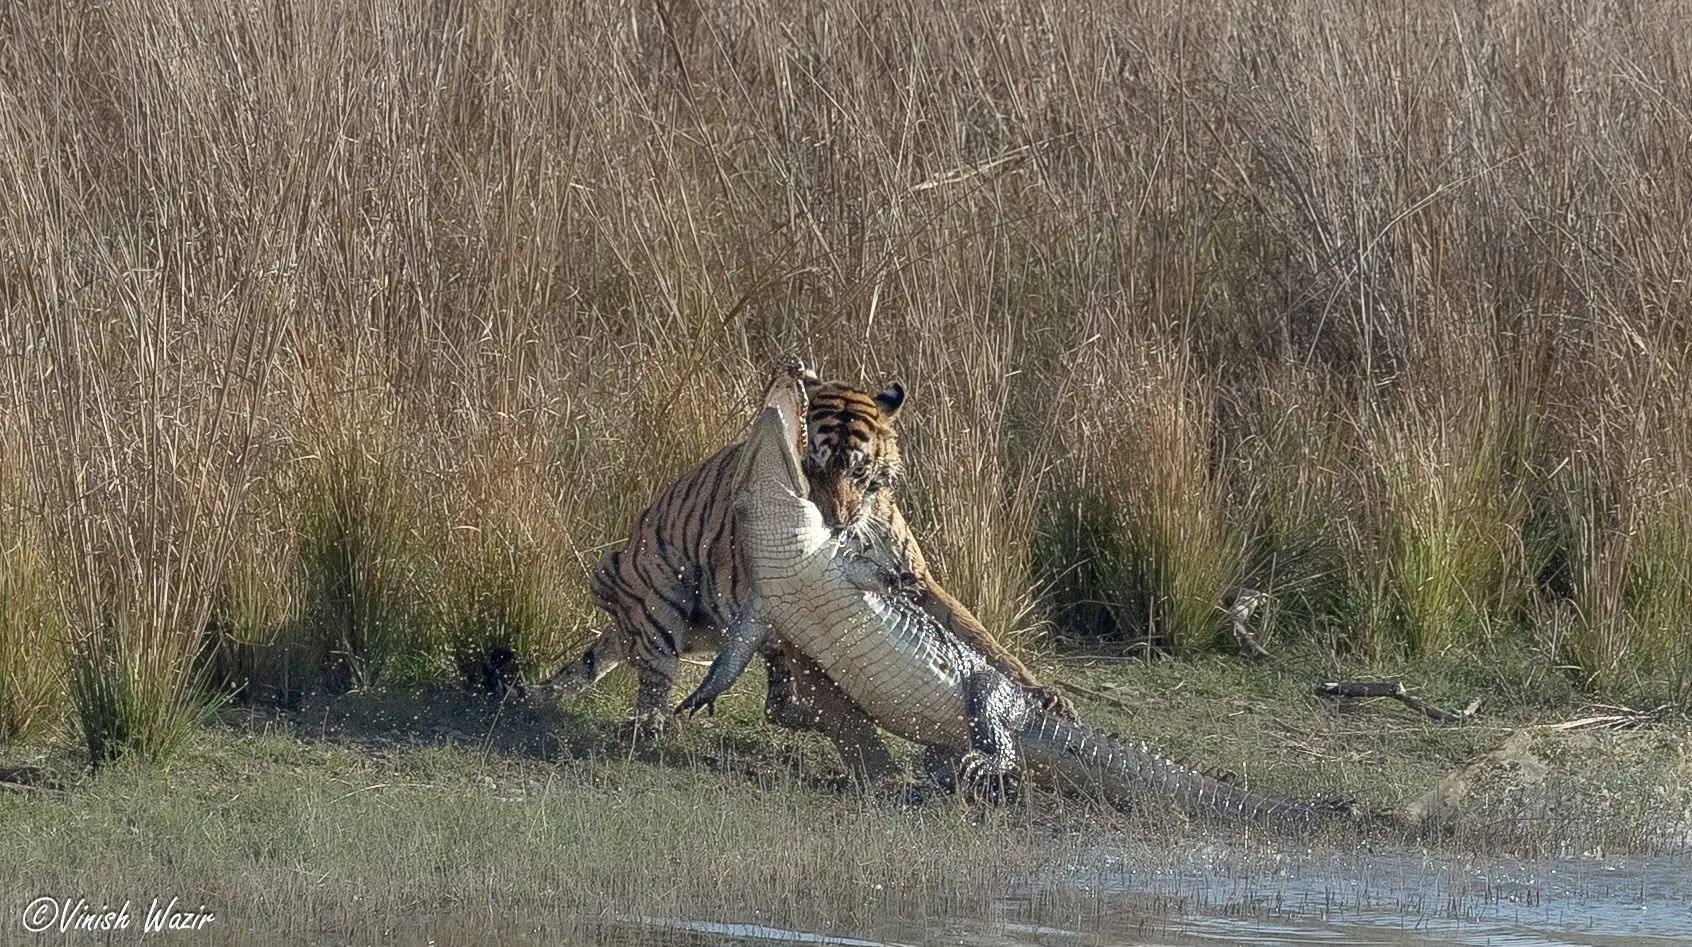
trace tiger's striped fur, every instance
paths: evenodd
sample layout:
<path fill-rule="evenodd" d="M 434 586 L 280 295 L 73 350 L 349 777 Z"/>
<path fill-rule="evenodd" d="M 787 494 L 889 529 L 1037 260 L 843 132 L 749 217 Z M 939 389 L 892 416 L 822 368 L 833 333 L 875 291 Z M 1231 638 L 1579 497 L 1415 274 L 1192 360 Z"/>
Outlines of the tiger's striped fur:
<path fill-rule="evenodd" d="M 678 479 L 635 519 L 627 546 L 605 555 L 593 575 L 593 595 L 614 622 L 582 655 L 549 678 L 544 686 L 563 696 L 577 692 L 626 661 L 634 667 L 638 680 L 635 712 L 636 735 L 648 735 L 668 722 L 670 695 L 681 655 L 714 653 L 749 595 L 748 581 L 734 547 L 733 480 L 741 444 L 723 448 Z M 893 575 L 901 575 L 924 608 L 1035 694 L 1041 704 L 1067 710 L 1061 698 L 1039 685 L 1024 665 L 1002 647 L 971 613 L 933 580 L 919 548 L 895 502 L 893 489 L 903 469 L 893 424 L 906 395 L 897 382 L 875 394 L 841 382 L 823 382 L 806 373 L 808 445 L 803 465 L 811 493 L 829 526 L 846 530 L 860 551 Z M 764 654 L 770 673 L 765 713 L 779 725 L 823 731 L 835 741 L 857 777 L 878 778 L 895 768 L 871 721 L 803 656 L 773 648 Z"/>

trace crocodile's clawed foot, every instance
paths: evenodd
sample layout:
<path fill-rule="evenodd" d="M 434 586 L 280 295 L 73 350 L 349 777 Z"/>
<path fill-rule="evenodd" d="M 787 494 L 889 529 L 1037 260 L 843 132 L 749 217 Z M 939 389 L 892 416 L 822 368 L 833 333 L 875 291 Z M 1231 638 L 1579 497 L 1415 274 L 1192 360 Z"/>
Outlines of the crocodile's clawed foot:
<path fill-rule="evenodd" d="M 1018 798 L 1020 784 L 1017 776 L 1014 772 L 1011 772 L 968 781 L 970 796 L 991 805 L 1001 805 L 1013 802 Z"/>
<path fill-rule="evenodd" d="M 674 713 L 678 718 L 682 715 L 695 716 L 702 711 L 709 716 L 714 716 L 715 708 L 715 698 L 707 699 L 700 699 L 696 691 L 677 706 Z"/>
<path fill-rule="evenodd" d="M 959 777 L 962 784 L 967 787 L 972 796 L 995 805 L 1011 801 L 1015 798 L 1018 785 L 1017 773 L 1003 756 L 992 755 L 972 750 L 964 755 L 959 763 Z"/>
<path fill-rule="evenodd" d="M 1029 700 L 1043 711 L 1071 720 L 1079 720 L 1078 713 L 1074 705 L 1057 689 L 1044 685 L 1025 686 L 1024 691 Z"/>

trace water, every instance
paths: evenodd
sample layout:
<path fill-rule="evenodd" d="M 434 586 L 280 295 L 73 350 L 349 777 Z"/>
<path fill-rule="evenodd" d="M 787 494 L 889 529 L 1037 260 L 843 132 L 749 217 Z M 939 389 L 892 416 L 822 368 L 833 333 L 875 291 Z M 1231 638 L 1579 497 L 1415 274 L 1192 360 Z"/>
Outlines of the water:
<path fill-rule="evenodd" d="M 1178 896 L 1191 908 L 1185 917 L 1170 917 L 1169 929 L 1190 943 L 1293 944 L 1502 945 L 1529 947 L 1541 945 L 1685 945 L 1692 942 L 1692 862 L 1685 858 L 1606 858 L 1544 862 L 1378 853 L 1317 857 L 1263 856 L 1255 864 L 1241 866 L 1235 855 L 1201 852 L 1152 871 L 1099 872 L 1100 883 L 1119 892 L 1148 891 Z"/>
<path fill-rule="evenodd" d="M 1296 854 L 1272 853 L 1245 855 L 1220 847 L 1199 846 L 1153 860 L 1108 855 L 1028 884 L 1027 890 L 994 902 L 986 917 L 891 920 L 874 931 L 825 933 L 714 920 L 620 916 L 600 920 L 597 939 L 614 944 L 782 945 L 791 944 L 885 947 L 922 944 L 1045 945 L 1248 945 L 1254 947 L 1289 945 L 1379 945 L 1431 947 L 1682 947 L 1692 943 L 1692 859 L 1682 856 L 1588 858 L 1546 862 L 1405 853 Z"/>

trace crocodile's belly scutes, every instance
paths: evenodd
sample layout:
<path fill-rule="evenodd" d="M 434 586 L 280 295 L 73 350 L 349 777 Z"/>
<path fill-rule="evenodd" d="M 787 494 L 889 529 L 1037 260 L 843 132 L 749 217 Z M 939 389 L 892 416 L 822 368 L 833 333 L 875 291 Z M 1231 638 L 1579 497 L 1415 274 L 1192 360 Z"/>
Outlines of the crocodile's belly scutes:
<path fill-rule="evenodd" d="M 822 575 L 805 568 L 777 588 L 764 588 L 765 602 L 771 613 L 781 615 L 779 633 L 812 657 L 847 694 L 886 729 L 908 740 L 968 746 L 969 729 L 964 716 L 961 663 L 911 607 L 903 606 L 881 594 L 862 591 L 850 585 L 835 569 L 830 556 L 813 556 L 806 562 Z"/>

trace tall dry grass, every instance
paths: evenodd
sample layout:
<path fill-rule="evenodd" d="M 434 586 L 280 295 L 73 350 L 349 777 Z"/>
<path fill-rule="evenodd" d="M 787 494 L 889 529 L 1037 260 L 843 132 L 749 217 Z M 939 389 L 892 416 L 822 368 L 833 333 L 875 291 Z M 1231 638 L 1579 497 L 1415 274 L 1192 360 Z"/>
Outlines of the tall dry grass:
<path fill-rule="evenodd" d="M 60 633 L 56 605 L 46 579 L 39 523 L 31 514 L 27 496 L 27 453 L 22 438 L 22 426 L 16 417 L 0 418 L 0 506 L 0 523 L 4 523 L 4 545 L 0 547 L 0 742 L 26 741 L 41 736 L 62 711 L 62 661 L 58 660 L 57 645 Z"/>
<path fill-rule="evenodd" d="M 1004 633 L 1054 623 L 1064 639 L 1206 647 L 1220 624 L 1219 597 L 1241 582 L 1277 593 L 1277 636 L 1376 655 L 1456 652 L 1549 669 L 1613 692 L 1683 696 L 1687 686 L 1688 349 L 1692 16 L 1671 0 L 1489 4 L 1053 2 L 1000 6 L 663 2 L 638 9 L 502 0 L 414 9 L 388 1 L 117 3 L 12 7 L 0 24 L 0 305 L 4 305 L 7 603 L 55 590 L 50 607 L 8 604 L 0 641 L 68 693 L 73 718 L 146 696 L 162 710 L 100 711 L 137 720 L 190 717 L 208 627 L 225 657 L 217 678 L 273 687 L 362 686 L 397 671 L 491 680 L 562 656 L 599 624 L 584 595 L 587 570 L 657 488 L 737 433 L 767 356 L 796 347 L 834 376 L 909 385 L 907 502 L 943 576 Z M 60 707 L 8 671 L 0 706 Z"/>

